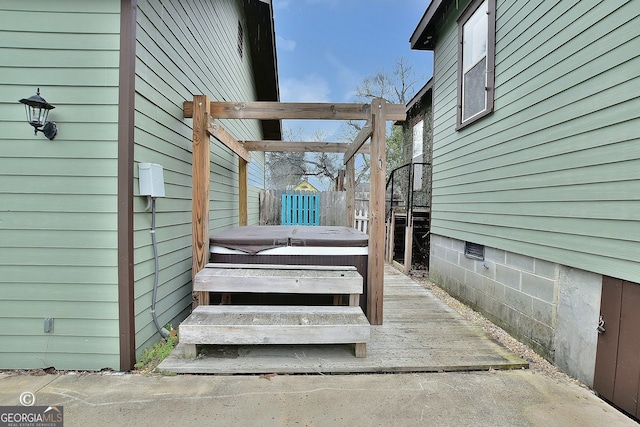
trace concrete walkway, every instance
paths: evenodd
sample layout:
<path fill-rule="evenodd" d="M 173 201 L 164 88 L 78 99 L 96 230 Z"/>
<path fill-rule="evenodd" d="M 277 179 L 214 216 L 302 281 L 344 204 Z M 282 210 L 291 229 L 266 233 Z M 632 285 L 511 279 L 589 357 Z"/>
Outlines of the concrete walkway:
<path fill-rule="evenodd" d="M 568 381 L 552 379 L 526 370 L 513 371 L 344 375 L 279 375 L 270 377 L 206 375 L 148 376 L 125 374 L 77 374 L 35 376 L 0 374 L 0 406 L 17 405 L 23 392 L 33 392 L 38 406 L 62 406 L 64 411 L 64 426 L 166 426 L 187 425 L 220 426 L 542 426 L 631 426 L 637 424 L 586 390 Z"/>

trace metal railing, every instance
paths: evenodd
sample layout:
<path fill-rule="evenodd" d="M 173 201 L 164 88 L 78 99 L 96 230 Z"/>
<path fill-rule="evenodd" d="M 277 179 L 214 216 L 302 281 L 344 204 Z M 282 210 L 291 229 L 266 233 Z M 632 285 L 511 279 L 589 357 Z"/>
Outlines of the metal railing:
<path fill-rule="evenodd" d="M 392 170 L 386 184 L 385 204 L 387 219 L 394 209 L 404 209 L 408 214 L 413 212 L 414 209 L 421 208 L 428 208 L 430 204 L 430 163 L 408 163 Z M 419 179 L 419 187 L 417 179 Z"/>

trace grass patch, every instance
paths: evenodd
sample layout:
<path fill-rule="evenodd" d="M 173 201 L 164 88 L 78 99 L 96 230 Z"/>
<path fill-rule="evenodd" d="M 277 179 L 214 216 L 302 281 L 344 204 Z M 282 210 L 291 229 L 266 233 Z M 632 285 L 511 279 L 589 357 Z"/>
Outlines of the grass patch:
<path fill-rule="evenodd" d="M 178 343 L 177 331 L 172 328 L 169 337 L 163 338 L 157 343 L 153 347 L 145 349 L 143 353 L 135 365 L 135 368 L 144 373 L 149 373 L 154 372 L 159 364 L 171 353 Z"/>

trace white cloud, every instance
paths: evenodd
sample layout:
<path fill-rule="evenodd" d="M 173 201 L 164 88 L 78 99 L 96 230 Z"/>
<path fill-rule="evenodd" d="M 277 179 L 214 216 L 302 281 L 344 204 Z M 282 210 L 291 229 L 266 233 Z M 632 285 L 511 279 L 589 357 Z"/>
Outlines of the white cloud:
<path fill-rule="evenodd" d="M 316 74 L 309 74 L 302 79 L 294 78 L 285 78 L 280 80 L 280 94 L 282 102 L 329 102 L 330 86 L 326 79 Z"/>
<path fill-rule="evenodd" d="M 276 38 L 277 50 L 280 51 L 294 51 L 297 45 L 297 43 L 293 40 L 288 40 L 278 35 Z"/>

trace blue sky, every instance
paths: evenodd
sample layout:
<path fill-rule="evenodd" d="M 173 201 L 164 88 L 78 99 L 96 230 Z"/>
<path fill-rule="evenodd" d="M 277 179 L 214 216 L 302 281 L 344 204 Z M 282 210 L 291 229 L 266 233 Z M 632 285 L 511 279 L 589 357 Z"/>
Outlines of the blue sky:
<path fill-rule="evenodd" d="M 392 71 L 396 59 L 403 56 L 423 80 L 416 91 L 428 80 L 432 72 L 432 53 L 424 51 L 411 51 L 409 39 L 429 4 L 429 0 L 272 0 L 274 16 L 281 102 L 354 102 L 354 89 L 365 77 L 374 75 L 379 70 Z M 322 122 L 284 121 L 284 128 L 305 129 L 305 136 L 317 128 L 327 134 L 327 140 L 335 140 L 339 122 Z"/>

